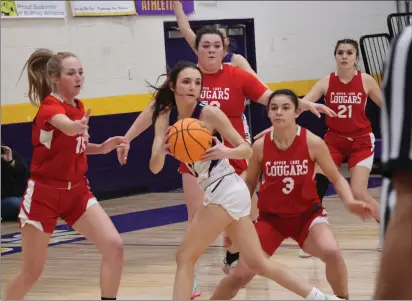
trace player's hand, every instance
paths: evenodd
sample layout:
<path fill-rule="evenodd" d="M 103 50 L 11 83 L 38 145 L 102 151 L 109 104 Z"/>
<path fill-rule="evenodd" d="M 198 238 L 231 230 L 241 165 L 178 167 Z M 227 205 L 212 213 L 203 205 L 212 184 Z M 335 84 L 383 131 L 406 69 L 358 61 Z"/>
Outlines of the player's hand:
<path fill-rule="evenodd" d="M 173 156 L 173 155 L 170 151 L 170 147 L 168 143 L 168 141 L 171 135 L 169 133 L 171 126 L 169 126 L 165 131 L 164 143 L 163 146 L 162 151 L 163 151 L 165 155 L 169 155 Z"/>
<path fill-rule="evenodd" d="M 372 217 L 372 213 L 373 211 L 371 207 L 366 203 L 361 201 L 355 200 L 354 200 L 347 203 L 346 204 L 347 207 L 350 212 L 357 215 L 363 219 L 363 220 L 368 219 Z"/>
<path fill-rule="evenodd" d="M 5 161 L 10 162 L 13 160 L 12 150 L 9 147 L 5 146 L 1 146 L 2 150 L 1 159 L 2 157 Z"/>
<path fill-rule="evenodd" d="M 125 165 L 127 162 L 128 153 L 130 149 L 130 144 L 129 142 L 122 144 L 122 147 L 118 147 L 116 148 L 118 160 L 120 164 L 121 165 Z M 126 137 L 125 139 L 127 140 Z"/>
<path fill-rule="evenodd" d="M 182 5 L 183 6 L 181 2 L 181 0 L 176 0 L 172 2 L 173 8 L 174 9 L 182 9 Z"/>
<path fill-rule="evenodd" d="M 325 105 L 311 102 L 309 101 L 300 99 L 299 106 L 299 108 L 303 111 L 310 111 L 316 116 L 319 118 L 321 117 L 321 113 L 323 113 L 329 116 L 330 117 L 336 117 L 337 115 L 334 111 Z"/>
<path fill-rule="evenodd" d="M 215 146 L 211 147 L 212 148 L 207 149 L 203 156 L 201 157 L 201 161 L 206 162 L 206 161 L 217 160 L 225 158 L 228 158 L 230 153 L 231 149 L 223 145 L 217 138 L 213 136 L 212 138 L 215 142 Z"/>
<path fill-rule="evenodd" d="M 101 149 L 101 153 L 104 154 L 110 153 L 112 151 L 116 148 L 119 149 L 126 147 L 126 146 L 130 148 L 129 143 L 129 141 L 124 137 L 120 136 L 116 136 L 108 139 L 100 145 Z"/>
<path fill-rule="evenodd" d="M 273 128 L 273 126 L 261 132 L 254 136 L 254 140 L 256 140 L 262 137 L 267 133 L 271 131 Z"/>
<path fill-rule="evenodd" d="M 89 118 L 91 114 L 91 110 L 89 108 L 88 110 L 84 115 L 82 118 L 82 119 L 74 121 L 75 132 L 83 135 L 87 143 L 89 140 L 90 136 L 88 132 L 89 125 L 88 127 Z"/>

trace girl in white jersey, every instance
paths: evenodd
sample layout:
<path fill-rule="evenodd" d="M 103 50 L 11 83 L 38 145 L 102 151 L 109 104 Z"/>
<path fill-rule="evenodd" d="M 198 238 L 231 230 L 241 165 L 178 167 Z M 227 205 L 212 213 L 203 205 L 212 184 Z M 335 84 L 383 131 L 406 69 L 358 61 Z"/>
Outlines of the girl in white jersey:
<path fill-rule="evenodd" d="M 251 201 L 247 186 L 240 176 L 235 173 L 234 169 L 229 163 L 228 158 L 241 159 L 249 159 L 253 153 L 250 146 L 234 128 L 225 114 L 213 106 L 202 106 L 198 100 L 202 87 L 202 73 L 197 66 L 189 62 L 181 62 L 174 67 L 165 83 L 156 91 L 152 119 L 155 129 L 155 134 L 150 162 L 150 170 L 156 174 L 163 168 L 166 154 L 170 154 L 167 147 L 168 129 L 176 120 L 171 119 L 171 110 L 177 110 L 177 120 L 193 117 L 202 121 L 213 135 L 214 146 L 207 150 L 201 161 L 193 164 L 188 164 L 190 171 L 197 177 L 197 181 L 204 191 L 205 196 L 203 204 L 189 225 L 182 243 L 176 254 L 177 268 L 172 299 L 189 300 L 191 296 L 194 278 L 194 269 L 197 261 L 207 248 L 218 236 L 222 231 L 226 231 L 230 237 L 239 247 L 240 251 L 248 266 L 258 274 L 271 279 L 288 289 L 303 297 L 314 300 L 338 299 L 335 297 L 326 295 L 306 282 L 284 266 L 268 259 L 262 249 L 250 216 Z M 219 140 L 220 134 L 232 144 L 233 148 L 226 147 Z"/>

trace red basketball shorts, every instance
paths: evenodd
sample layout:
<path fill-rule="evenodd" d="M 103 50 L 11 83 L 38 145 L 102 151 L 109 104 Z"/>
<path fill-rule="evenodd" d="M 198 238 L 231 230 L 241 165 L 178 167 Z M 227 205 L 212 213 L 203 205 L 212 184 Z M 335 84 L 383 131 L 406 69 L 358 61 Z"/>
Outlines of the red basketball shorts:
<path fill-rule="evenodd" d="M 90 207 L 98 202 L 90 190 L 87 179 L 86 178 L 76 183 L 50 181 L 48 180 L 39 182 L 29 179 L 24 197 L 20 205 L 19 220 L 20 228 L 29 223 L 41 231 L 48 233 L 53 233 L 56 224 L 59 217 L 65 221 L 71 227 L 86 211 Z"/>
<path fill-rule="evenodd" d="M 373 168 L 372 167 L 374 158 L 375 138 L 374 134 L 370 133 L 365 135 L 353 138 L 341 136 L 330 131 L 328 131 L 325 136 L 324 139 L 328 147 L 333 160 L 339 168 L 343 162 L 347 157 L 348 161 L 348 168 L 350 169 L 356 166 L 363 166 L 369 169 Z"/>
<path fill-rule="evenodd" d="M 282 216 L 269 213 L 260 213 L 257 222 L 254 224 L 263 250 L 270 256 L 272 256 L 286 238 L 291 238 L 297 242 L 301 249 L 305 241 L 309 234 L 310 228 L 317 223 L 328 223 L 326 210 L 320 205 L 317 205 L 306 212 L 299 215 L 287 216 Z"/>

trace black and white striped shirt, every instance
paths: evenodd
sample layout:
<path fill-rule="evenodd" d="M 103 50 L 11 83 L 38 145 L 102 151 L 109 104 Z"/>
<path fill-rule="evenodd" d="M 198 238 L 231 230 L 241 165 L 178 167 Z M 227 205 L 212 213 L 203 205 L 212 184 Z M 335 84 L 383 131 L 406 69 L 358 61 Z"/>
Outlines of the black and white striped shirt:
<path fill-rule="evenodd" d="M 384 71 L 382 88 L 383 96 L 381 118 L 382 140 L 382 153 L 381 160 L 383 164 L 384 175 L 390 177 L 393 171 L 412 171 L 412 25 L 409 25 L 393 40 Z"/>

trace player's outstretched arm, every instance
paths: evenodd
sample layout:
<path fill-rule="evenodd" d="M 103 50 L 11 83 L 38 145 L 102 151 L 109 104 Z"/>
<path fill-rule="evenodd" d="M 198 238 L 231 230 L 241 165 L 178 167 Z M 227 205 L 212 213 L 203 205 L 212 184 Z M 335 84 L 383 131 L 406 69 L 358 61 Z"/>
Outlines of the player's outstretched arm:
<path fill-rule="evenodd" d="M 308 133 L 308 143 L 310 152 L 316 162 L 334 187 L 340 197 L 347 207 L 349 211 L 363 218 L 370 218 L 372 215 L 372 208 L 367 205 L 366 201 L 355 200 L 350 187 L 346 179 L 341 174 L 336 166 L 324 141 L 319 137 L 309 132 Z"/>

